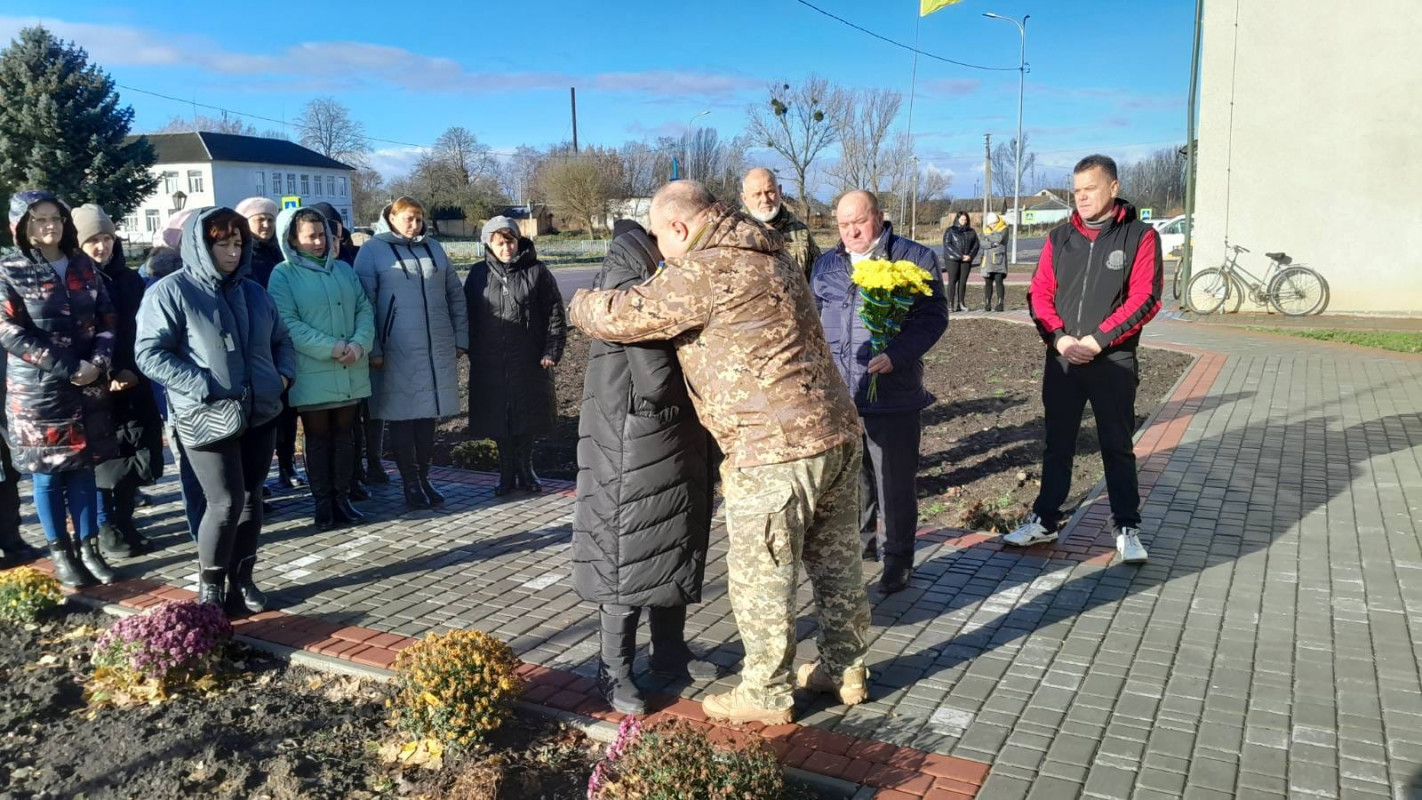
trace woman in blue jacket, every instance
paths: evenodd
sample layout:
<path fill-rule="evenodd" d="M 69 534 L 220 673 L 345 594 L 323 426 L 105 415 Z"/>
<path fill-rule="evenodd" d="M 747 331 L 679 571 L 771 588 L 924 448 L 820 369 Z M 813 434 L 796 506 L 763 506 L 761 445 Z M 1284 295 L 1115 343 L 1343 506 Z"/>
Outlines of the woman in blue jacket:
<path fill-rule="evenodd" d="M 277 219 L 277 240 L 286 259 L 274 269 L 267 288 L 292 338 L 296 352 L 297 379 L 290 392 L 290 403 L 299 412 L 305 437 L 307 474 L 315 503 L 315 522 L 321 531 L 365 519 L 350 503 L 357 456 L 355 431 L 359 401 L 372 395 L 367 357 L 374 339 L 374 315 L 372 306 L 351 265 L 339 260 L 330 225 L 320 212 L 310 208 L 282 210 Z"/>
<path fill-rule="evenodd" d="M 261 491 L 274 453 L 275 423 L 282 409 L 282 393 L 295 378 L 295 354 L 288 333 L 267 293 L 249 277 L 253 241 L 245 219 L 231 209 L 208 207 L 187 218 L 181 243 L 183 267 L 154 284 L 146 293 L 139 311 L 136 356 L 141 372 L 167 388 L 174 427 L 208 502 L 198 531 L 200 600 L 228 607 L 228 599 L 254 613 L 266 608 L 266 598 L 252 580 L 263 514 Z"/>

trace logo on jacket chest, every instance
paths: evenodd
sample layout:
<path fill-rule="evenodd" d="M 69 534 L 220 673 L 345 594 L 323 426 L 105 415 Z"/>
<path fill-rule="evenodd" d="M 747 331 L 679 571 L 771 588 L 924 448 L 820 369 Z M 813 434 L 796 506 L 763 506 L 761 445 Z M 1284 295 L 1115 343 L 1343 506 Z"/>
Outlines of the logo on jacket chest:
<path fill-rule="evenodd" d="M 1125 267 L 1126 261 L 1124 250 L 1114 250 L 1109 253 L 1105 262 L 1107 269 L 1115 271 L 1121 270 Z"/>

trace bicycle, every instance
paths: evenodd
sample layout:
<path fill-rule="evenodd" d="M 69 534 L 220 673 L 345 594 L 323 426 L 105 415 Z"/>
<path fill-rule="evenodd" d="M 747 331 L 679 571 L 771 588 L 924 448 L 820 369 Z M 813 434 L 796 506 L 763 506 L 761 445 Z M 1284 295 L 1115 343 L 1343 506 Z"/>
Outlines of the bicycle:
<path fill-rule="evenodd" d="M 1207 269 L 1191 277 L 1186 287 L 1185 302 L 1188 309 L 1198 314 L 1237 313 L 1246 295 L 1256 304 L 1270 306 L 1286 316 L 1304 316 L 1322 313 L 1329 301 L 1330 293 L 1327 281 L 1318 272 L 1303 264 L 1296 263 L 1284 252 L 1265 253 L 1271 264 L 1260 279 L 1238 264 L 1239 254 L 1251 252 L 1242 246 L 1225 244 L 1229 251 L 1220 267 Z M 1230 302 L 1232 307 L 1223 311 Z"/>

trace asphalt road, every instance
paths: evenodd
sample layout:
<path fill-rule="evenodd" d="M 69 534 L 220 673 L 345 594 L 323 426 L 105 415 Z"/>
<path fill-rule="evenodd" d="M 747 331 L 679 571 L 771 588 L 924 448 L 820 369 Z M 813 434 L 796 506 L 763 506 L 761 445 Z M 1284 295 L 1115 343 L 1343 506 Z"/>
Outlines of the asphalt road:
<path fill-rule="evenodd" d="M 558 282 L 565 302 L 569 300 L 578 288 L 591 288 L 600 268 L 596 266 L 578 266 L 554 268 L 553 273 Z M 1043 237 L 1032 239 L 1023 239 L 1019 245 L 1018 262 L 1024 264 L 1035 264 L 1045 240 Z"/>

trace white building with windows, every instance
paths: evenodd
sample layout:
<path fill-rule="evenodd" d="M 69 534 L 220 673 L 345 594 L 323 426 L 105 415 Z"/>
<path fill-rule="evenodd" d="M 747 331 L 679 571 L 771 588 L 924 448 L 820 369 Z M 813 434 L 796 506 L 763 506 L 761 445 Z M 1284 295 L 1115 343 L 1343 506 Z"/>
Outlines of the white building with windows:
<path fill-rule="evenodd" d="M 245 197 L 266 196 L 282 207 L 284 198 L 296 198 L 299 205 L 327 202 L 338 210 L 350 228 L 352 215 L 351 178 L 354 168 L 288 140 L 208 132 L 184 133 L 145 134 L 158 156 L 152 171 L 160 180 L 155 192 L 119 223 L 120 234 L 127 240 L 146 243 L 177 209 L 211 206 L 236 207 Z"/>

